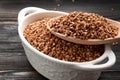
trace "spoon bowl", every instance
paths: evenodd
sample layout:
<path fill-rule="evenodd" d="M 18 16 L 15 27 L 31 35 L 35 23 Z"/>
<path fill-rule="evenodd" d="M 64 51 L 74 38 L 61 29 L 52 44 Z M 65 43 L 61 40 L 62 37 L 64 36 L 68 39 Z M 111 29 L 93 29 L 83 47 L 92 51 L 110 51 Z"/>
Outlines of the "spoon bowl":
<path fill-rule="evenodd" d="M 60 17 L 57 17 L 57 18 L 53 18 L 49 20 L 47 24 L 47 28 L 49 29 L 51 33 L 58 37 L 67 41 L 79 44 L 86 44 L 84 45 L 88 44 L 86 45 L 92 45 L 105 44 L 115 42 L 120 40 L 120 22 L 110 19 L 107 18 L 107 19 L 110 23 L 118 28 L 118 35 L 113 38 L 108 38 L 103 40 L 101 39 L 93 39 L 83 40 L 81 39 L 68 36 L 65 35 L 54 31 L 49 27 L 52 25 L 52 21 L 58 18 Z"/>

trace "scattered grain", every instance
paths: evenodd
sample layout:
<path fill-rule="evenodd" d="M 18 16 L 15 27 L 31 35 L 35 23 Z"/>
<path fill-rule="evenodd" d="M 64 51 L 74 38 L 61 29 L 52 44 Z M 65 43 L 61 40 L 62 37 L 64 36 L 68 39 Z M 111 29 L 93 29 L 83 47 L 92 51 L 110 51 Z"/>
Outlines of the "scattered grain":
<path fill-rule="evenodd" d="M 118 45 L 118 41 L 115 42 L 114 41 L 112 45 L 114 46 Z"/>
<path fill-rule="evenodd" d="M 76 0 L 72 0 L 73 4 L 75 1 Z"/>
<path fill-rule="evenodd" d="M 60 7 L 60 4 L 57 4 L 58 7 Z"/>

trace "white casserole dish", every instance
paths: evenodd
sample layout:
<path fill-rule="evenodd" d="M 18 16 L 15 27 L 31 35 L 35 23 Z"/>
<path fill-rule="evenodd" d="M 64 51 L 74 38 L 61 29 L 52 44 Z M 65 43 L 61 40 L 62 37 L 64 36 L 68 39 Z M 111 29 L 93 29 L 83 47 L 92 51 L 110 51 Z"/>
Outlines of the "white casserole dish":
<path fill-rule="evenodd" d="M 37 71 L 41 74 L 47 78 L 51 80 L 97 80 L 99 78 L 101 71 L 110 67 L 113 66 L 116 61 L 116 58 L 114 54 L 109 45 L 105 45 L 105 51 L 102 56 L 94 60 L 86 62 L 80 62 L 82 63 L 76 62 L 69 62 L 56 59 L 48 56 L 41 52 L 37 50 L 29 44 L 25 38 L 24 39 L 23 32 L 24 30 L 27 25 L 37 20 L 47 17 L 53 17 L 61 15 L 66 14 L 65 12 L 56 11 L 52 11 L 39 8 L 33 7 L 28 7 L 21 10 L 18 15 L 18 30 L 19 36 L 22 42 L 23 48 L 24 46 L 25 54 L 26 54 L 28 59 L 31 64 L 36 70 Z M 106 58 L 107 60 L 107 61 L 103 63 L 102 63 Z M 100 64 L 97 64 L 98 63 Z"/>

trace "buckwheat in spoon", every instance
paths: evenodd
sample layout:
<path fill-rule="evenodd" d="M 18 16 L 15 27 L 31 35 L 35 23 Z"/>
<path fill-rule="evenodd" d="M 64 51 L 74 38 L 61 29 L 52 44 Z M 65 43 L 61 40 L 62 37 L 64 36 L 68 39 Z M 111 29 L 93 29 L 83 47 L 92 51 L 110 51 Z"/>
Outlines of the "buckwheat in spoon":
<path fill-rule="evenodd" d="M 114 42 L 120 40 L 120 22 L 106 18 L 103 17 L 99 15 L 94 13 L 78 12 L 72 12 L 66 15 L 61 16 L 54 18 L 50 19 L 47 24 L 47 28 L 51 31 L 51 33 L 57 36 L 58 37 L 70 42 L 81 44 L 87 44 L 91 45 L 104 44 Z"/>

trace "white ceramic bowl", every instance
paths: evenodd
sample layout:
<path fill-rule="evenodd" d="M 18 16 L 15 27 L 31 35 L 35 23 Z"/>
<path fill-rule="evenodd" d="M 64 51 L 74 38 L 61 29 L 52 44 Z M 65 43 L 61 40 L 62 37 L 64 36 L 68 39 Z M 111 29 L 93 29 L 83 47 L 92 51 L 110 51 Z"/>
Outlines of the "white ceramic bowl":
<path fill-rule="evenodd" d="M 105 45 L 105 51 L 102 56 L 94 60 L 86 62 L 80 62 L 82 63 L 76 62 L 69 62 L 56 59 L 48 56 L 41 52 L 37 50 L 29 44 L 25 38 L 24 39 L 23 32 L 25 27 L 29 24 L 37 20 L 47 17 L 53 17 L 61 15 L 66 14 L 65 12 L 56 11 L 52 11 L 39 8 L 33 7 L 28 7 L 21 10 L 18 15 L 18 32 L 24 48 L 26 54 L 29 61 L 34 68 L 41 74 L 51 80 L 97 80 L 99 78 L 100 74 L 103 69 L 106 69 L 112 66 L 116 62 L 116 58 L 114 54 L 109 45 Z M 106 58 L 107 60 L 107 61 L 103 63 L 103 62 Z"/>

